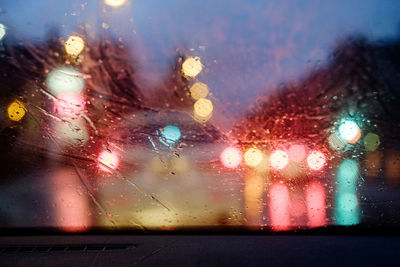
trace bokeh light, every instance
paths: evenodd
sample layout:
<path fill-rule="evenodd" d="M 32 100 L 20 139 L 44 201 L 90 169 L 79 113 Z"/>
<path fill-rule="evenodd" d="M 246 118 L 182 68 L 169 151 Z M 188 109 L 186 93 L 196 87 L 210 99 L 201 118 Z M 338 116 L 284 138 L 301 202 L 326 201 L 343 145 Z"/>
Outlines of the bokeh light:
<path fill-rule="evenodd" d="M 306 152 L 306 151 L 303 145 L 295 144 L 296 145 L 291 145 L 288 151 L 289 156 L 290 160 L 294 161 L 295 162 L 300 162 L 305 158 Z"/>
<path fill-rule="evenodd" d="M 161 134 L 163 138 L 167 143 L 172 144 L 179 140 L 181 137 L 181 132 L 179 128 L 179 127 L 172 125 L 167 125 L 161 130 Z"/>
<path fill-rule="evenodd" d="M 355 193 L 346 192 L 344 193 L 339 193 L 337 197 L 335 217 L 338 225 L 354 225 L 359 223 L 359 204 L 357 196 Z"/>
<path fill-rule="evenodd" d="M 317 227 L 322 226 L 326 224 L 326 198 L 325 189 L 322 185 L 317 182 L 313 182 L 307 186 L 306 191 L 306 201 L 307 207 L 308 227 Z"/>
<path fill-rule="evenodd" d="M 272 229 L 275 231 L 281 231 L 288 230 L 290 226 L 290 215 L 289 211 L 290 203 L 289 192 L 287 186 L 283 184 L 278 183 L 274 183 L 271 187 L 269 193 L 270 198 L 269 201 L 269 210 Z"/>
<path fill-rule="evenodd" d="M 221 154 L 220 157 L 221 162 L 225 167 L 230 168 L 235 168 L 239 166 L 242 160 L 242 152 L 237 148 L 233 147 L 229 147 L 225 149 L 224 149 Z"/>
<path fill-rule="evenodd" d="M 289 161 L 289 157 L 287 153 L 285 151 L 281 150 L 275 150 L 270 156 L 270 162 L 272 167 L 279 170 L 283 169 L 288 165 Z"/>
<path fill-rule="evenodd" d="M 365 156 L 365 165 L 364 165 L 368 176 L 370 177 L 377 176 L 379 173 L 381 169 L 381 152 L 379 151 L 376 151 L 372 152 L 367 152 Z"/>
<path fill-rule="evenodd" d="M 323 168 L 326 162 L 325 155 L 322 153 L 318 151 L 313 151 L 308 155 L 307 159 L 307 163 L 310 169 L 315 170 L 319 170 Z"/>
<path fill-rule="evenodd" d="M 343 192 L 355 192 L 356 190 L 356 184 L 359 171 L 358 163 L 355 161 L 351 159 L 346 159 L 340 164 L 337 175 L 337 180 L 338 184 L 337 185 L 338 191 Z"/>
<path fill-rule="evenodd" d="M 69 93 L 62 93 L 57 96 L 58 100 L 59 101 L 56 101 L 54 106 L 57 113 L 64 116 L 73 116 L 80 113 L 80 112 L 84 110 L 85 106 L 85 102 L 84 98 L 81 94 L 77 93 L 71 93 L 67 92 Z"/>
<path fill-rule="evenodd" d="M 336 196 L 336 202 L 335 217 L 337 224 L 342 225 L 353 225 L 359 223 L 360 211 L 357 195 L 356 196 L 357 188 L 357 181 L 359 170 L 357 162 L 351 159 L 345 159 L 340 165 L 338 170 L 336 184 L 337 193 Z"/>
<path fill-rule="evenodd" d="M 385 157 L 385 178 L 391 180 L 389 181 L 394 182 L 398 183 L 400 179 L 400 152 L 398 151 L 387 151 Z"/>
<path fill-rule="evenodd" d="M 69 36 L 66 42 L 65 43 L 65 49 L 67 54 L 74 57 L 78 56 L 83 50 L 85 46 L 85 42 L 84 41 L 81 37 L 77 36 Z"/>
<path fill-rule="evenodd" d="M 358 175 L 358 165 L 356 161 L 351 159 L 345 159 L 340 165 L 338 171 L 337 178 L 338 176 L 338 182 L 339 182 L 338 186 L 341 191 L 346 190 L 351 192 L 356 191 L 356 182 Z"/>
<path fill-rule="evenodd" d="M 100 170 L 111 173 L 112 171 L 110 170 L 114 170 L 118 168 L 119 162 L 119 158 L 118 153 L 107 150 L 105 150 L 99 155 L 98 160 L 98 166 Z"/>
<path fill-rule="evenodd" d="M 380 143 L 380 139 L 378 135 L 374 133 L 368 133 L 364 138 L 363 142 L 364 142 L 365 149 L 368 151 L 374 151 L 379 147 Z"/>
<path fill-rule="evenodd" d="M 14 100 L 8 107 L 7 109 L 7 113 L 10 120 L 15 121 L 19 121 L 24 117 L 26 113 L 26 109 L 23 103 L 17 100 Z"/>
<path fill-rule="evenodd" d="M 340 125 L 339 127 L 339 131 L 340 137 L 350 143 L 354 143 L 358 141 L 358 136 L 359 134 L 361 138 L 361 133 L 360 129 L 357 124 L 353 121 L 349 120 L 344 120 Z"/>
<path fill-rule="evenodd" d="M 192 98 L 196 100 L 199 100 L 200 98 L 204 98 L 208 95 L 209 91 L 209 89 L 207 85 L 203 83 L 199 82 L 195 82 L 190 88 L 190 93 Z"/>
<path fill-rule="evenodd" d="M 263 212 L 259 212 L 263 209 L 263 198 L 262 198 L 264 190 L 264 177 L 261 175 L 255 174 L 246 177 L 245 181 L 244 194 L 245 206 L 246 220 L 246 224 L 250 226 L 255 226 L 260 225 L 262 217 Z"/>
<path fill-rule="evenodd" d="M 183 62 L 182 67 L 182 71 L 185 76 L 193 78 L 197 76 L 202 70 L 203 66 L 201 62 L 199 57 L 189 57 Z"/>
<path fill-rule="evenodd" d="M 126 0 L 104 0 L 104 3 L 109 6 L 114 7 L 119 7 L 123 5 L 124 3 L 125 5 Z"/>
<path fill-rule="evenodd" d="M 255 167 L 259 165 L 261 162 L 263 158 L 263 153 L 257 148 L 249 148 L 244 154 L 244 160 L 247 165 L 251 167 Z"/>
<path fill-rule="evenodd" d="M 66 167 L 58 167 L 55 171 L 51 171 L 48 175 L 50 176 L 52 182 L 48 185 L 52 186 L 48 189 L 48 195 L 49 199 L 52 203 L 56 226 L 64 231 L 71 232 L 81 232 L 87 230 L 93 222 L 91 220 L 92 216 L 91 207 L 87 194 L 76 188 L 80 188 L 82 182 L 79 177 L 79 176 L 74 168 Z"/>
<path fill-rule="evenodd" d="M 360 129 L 358 128 L 357 134 L 356 137 L 355 137 L 352 139 L 347 141 L 348 143 L 353 144 L 357 143 L 360 139 L 362 134 Z"/>
<path fill-rule="evenodd" d="M 0 25 L 0 41 L 3 39 L 6 34 L 6 30 L 7 30 L 5 25 L 1 24 Z"/>
<path fill-rule="evenodd" d="M 333 133 L 328 137 L 328 142 L 331 148 L 335 150 L 341 150 L 345 147 L 347 142 L 342 139 L 337 132 Z"/>
<path fill-rule="evenodd" d="M 194 107 L 194 115 L 200 118 L 206 118 L 210 116 L 212 114 L 213 110 L 213 105 L 211 101 L 207 99 L 203 98 L 201 98 L 195 102 Z"/>
<path fill-rule="evenodd" d="M 55 69 L 49 73 L 46 80 L 46 84 L 50 91 L 56 95 L 56 96 L 62 93 L 78 93 L 82 91 L 85 85 L 84 79 L 81 77 L 81 73 L 74 69 L 69 67 L 63 67 Z"/>

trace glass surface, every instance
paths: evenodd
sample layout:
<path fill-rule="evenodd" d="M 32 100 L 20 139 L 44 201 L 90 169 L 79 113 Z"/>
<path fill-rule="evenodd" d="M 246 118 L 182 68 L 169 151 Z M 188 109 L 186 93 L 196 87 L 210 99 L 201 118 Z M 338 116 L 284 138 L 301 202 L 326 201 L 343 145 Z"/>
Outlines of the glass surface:
<path fill-rule="evenodd" d="M 0 6 L 0 133 L 1 137 L 0 228 L 55 228 L 64 231 L 86 231 L 93 228 L 142 230 L 147 229 L 170 230 L 219 226 L 278 231 L 334 226 L 400 227 L 400 104 L 400 1 L 237 1 L 193 1 L 173 0 L 144 1 L 124 0 L 84 1 L 15 1 L 3 1 Z"/>

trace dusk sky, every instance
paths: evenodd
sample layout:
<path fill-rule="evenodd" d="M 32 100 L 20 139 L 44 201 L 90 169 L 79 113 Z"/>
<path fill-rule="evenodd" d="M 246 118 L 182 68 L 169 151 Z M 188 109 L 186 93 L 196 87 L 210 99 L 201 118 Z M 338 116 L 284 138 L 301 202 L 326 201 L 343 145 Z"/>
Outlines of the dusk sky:
<path fill-rule="evenodd" d="M 205 71 L 197 78 L 207 84 L 216 98 L 223 103 L 229 102 L 239 111 L 244 109 L 256 96 L 264 93 L 274 85 L 284 82 L 291 82 L 307 74 L 310 69 L 327 63 L 328 56 L 339 42 L 352 36 L 361 35 L 372 41 L 396 39 L 400 32 L 400 2 L 395 0 L 376 0 L 360 1 L 352 0 L 330 1 L 248 1 L 230 0 L 216 1 L 206 0 L 200 1 L 166 0 L 141 1 L 129 0 L 122 7 L 112 8 L 104 5 L 103 1 L 72 1 L 42 0 L 34 1 L 17 0 L 13 1 L 1 1 L 1 9 L 0 22 L 8 26 L 8 32 L 24 40 L 43 41 L 46 33 L 51 28 L 59 29 L 62 39 L 73 33 L 92 32 L 95 39 L 106 31 L 117 39 L 121 37 L 123 41 L 130 49 L 142 73 L 152 73 L 151 79 L 144 75 L 141 81 L 150 88 L 155 87 L 162 80 L 173 63 L 177 50 L 185 55 L 199 55 L 205 67 Z"/>

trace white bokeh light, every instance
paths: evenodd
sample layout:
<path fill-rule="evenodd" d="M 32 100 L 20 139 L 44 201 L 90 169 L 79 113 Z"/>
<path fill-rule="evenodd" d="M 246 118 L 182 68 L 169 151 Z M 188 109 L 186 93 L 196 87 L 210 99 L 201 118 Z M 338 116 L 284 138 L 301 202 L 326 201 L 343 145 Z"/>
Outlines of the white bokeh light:
<path fill-rule="evenodd" d="M 70 67 L 61 67 L 55 69 L 49 73 L 46 80 L 46 84 L 50 91 L 56 95 L 56 96 L 62 93 L 78 93 L 82 91 L 84 87 L 85 83 L 81 73 L 74 69 Z"/>

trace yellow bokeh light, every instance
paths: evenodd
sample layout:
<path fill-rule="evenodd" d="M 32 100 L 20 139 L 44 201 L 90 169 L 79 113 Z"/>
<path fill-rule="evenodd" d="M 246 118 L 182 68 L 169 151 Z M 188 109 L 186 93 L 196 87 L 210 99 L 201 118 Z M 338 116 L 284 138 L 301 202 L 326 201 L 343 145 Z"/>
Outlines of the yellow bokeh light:
<path fill-rule="evenodd" d="M 198 116 L 195 114 L 194 115 L 194 120 L 200 123 L 204 123 L 208 121 L 212 116 L 212 114 L 210 114 L 210 115 L 206 117 L 202 117 Z"/>
<path fill-rule="evenodd" d="M 366 150 L 371 152 L 376 150 L 379 147 L 380 143 L 380 139 L 378 135 L 374 133 L 368 133 L 364 138 L 364 145 Z"/>
<path fill-rule="evenodd" d="M 125 5 L 126 0 L 104 0 L 104 3 L 109 6 L 114 7 L 118 7 L 123 5 L 124 3 Z"/>
<path fill-rule="evenodd" d="M 26 113 L 26 109 L 22 102 L 15 100 L 9 105 L 7 111 L 9 119 L 15 121 L 19 121 L 24 117 Z"/>
<path fill-rule="evenodd" d="M 255 167 L 259 165 L 263 159 L 263 155 L 261 151 L 257 148 L 250 148 L 245 152 L 244 156 L 244 160 L 247 165 L 251 167 Z"/>
<path fill-rule="evenodd" d="M 197 100 L 201 98 L 205 98 L 208 94 L 209 90 L 208 86 L 205 84 L 200 82 L 196 82 L 196 83 L 192 85 L 190 89 L 190 93 L 193 99 Z"/>
<path fill-rule="evenodd" d="M 83 51 L 85 45 L 84 41 L 81 37 L 77 36 L 69 36 L 66 42 L 65 43 L 65 49 L 68 55 L 76 57 Z"/>
<path fill-rule="evenodd" d="M 244 194 L 245 202 L 246 224 L 250 226 L 255 226 L 260 224 L 263 213 L 261 212 L 263 208 L 262 196 L 264 191 L 264 179 L 262 175 L 251 175 L 245 178 L 245 183 Z"/>
<path fill-rule="evenodd" d="M 199 57 L 189 57 L 183 62 L 182 67 L 182 71 L 184 75 L 192 78 L 196 77 L 202 70 L 203 66 L 201 62 Z"/>
<path fill-rule="evenodd" d="M 195 102 L 194 107 L 194 113 L 196 117 L 201 118 L 206 118 L 210 116 L 212 114 L 213 110 L 213 105 L 211 101 L 207 99 L 203 98 L 201 98 Z"/>

